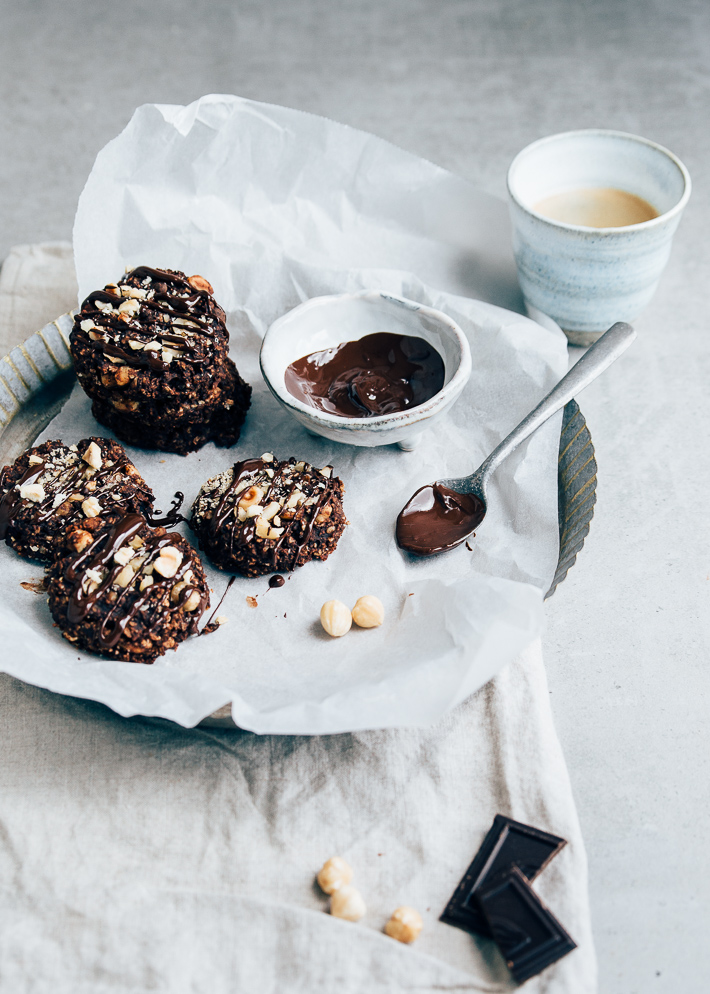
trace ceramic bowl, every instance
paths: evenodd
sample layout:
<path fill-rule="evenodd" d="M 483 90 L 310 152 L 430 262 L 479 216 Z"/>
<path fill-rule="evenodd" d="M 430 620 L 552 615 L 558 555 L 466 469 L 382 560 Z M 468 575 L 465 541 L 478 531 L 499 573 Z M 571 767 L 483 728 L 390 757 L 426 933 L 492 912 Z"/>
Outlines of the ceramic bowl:
<path fill-rule="evenodd" d="M 591 129 L 564 133 L 541 139 L 524 148 L 512 162 L 508 174 L 509 205 L 513 224 L 513 245 L 520 284 L 529 313 L 535 318 L 539 312 L 552 318 L 564 329 L 573 344 L 588 345 L 616 321 L 633 321 L 651 300 L 670 253 L 672 239 L 690 194 L 691 180 L 683 163 L 666 148 L 639 136 L 609 130 Z M 534 206 L 551 194 L 591 187 L 614 188 L 638 195 L 655 207 L 660 216 L 628 226 L 600 228 L 563 223 L 540 214 Z"/>
<path fill-rule="evenodd" d="M 431 426 L 459 397 L 471 373 L 471 357 L 468 341 L 456 323 L 442 312 L 393 295 L 378 291 L 363 291 L 358 293 L 326 296 L 311 299 L 293 309 L 272 324 L 264 337 L 260 356 L 262 374 L 273 395 L 294 418 L 310 432 L 340 443 L 370 447 L 395 443 L 405 450 L 413 448 L 424 430 Z M 333 347 L 348 341 L 356 341 L 369 334 L 386 331 L 423 338 L 438 351 L 444 360 L 445 380 L 443 388 L 427 402 L 413 409 L 369 418 L 346 418 L 310 407 L 290 394 L 285 385 L 284 372 L 292 362 L 314 352 Z"/>

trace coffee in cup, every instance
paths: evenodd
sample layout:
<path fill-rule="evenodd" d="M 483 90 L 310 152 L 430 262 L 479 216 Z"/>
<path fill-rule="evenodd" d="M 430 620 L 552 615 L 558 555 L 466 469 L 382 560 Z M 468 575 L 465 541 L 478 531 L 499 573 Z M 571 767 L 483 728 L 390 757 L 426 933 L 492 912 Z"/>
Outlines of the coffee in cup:
<path fill-rule="evenodd" d="M 611 130 L 584 130 L 559 134 L 534 142 L 519 153 L 508 171 L 509 203 L 513 225 L 513 246 L 519 280 L 527 309 L 535 319 L 551 318 L 564 330 L 573 344 L 589 345 L 616 321 L 632 322 L 651 300 L 670 253 L 671 241 L 691 192 L 690 176 L 682 162 L 668 150 L 644 138 Z"/>
<path fill-rule="evenodd" d="M 628 191 L 612 187 L 583 187 L 548 195 L 533 205 L 533 209 L 538 213 L 552 220 L 574 225 L 599 228 L 620 227 L 642 223 L 659 216 L 660 212 L 644 198 Z"/>

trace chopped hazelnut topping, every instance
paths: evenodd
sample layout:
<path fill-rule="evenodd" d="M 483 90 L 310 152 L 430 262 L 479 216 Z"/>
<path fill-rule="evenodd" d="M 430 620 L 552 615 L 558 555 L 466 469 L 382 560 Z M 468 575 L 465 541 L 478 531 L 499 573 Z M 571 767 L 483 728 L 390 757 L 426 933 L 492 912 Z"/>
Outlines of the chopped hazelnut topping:
<path fill-rule="evenodd" d="M 127 544 L 117 550 L 113 557 L 114 562 L 121 565 L 126 565 L 135 555 L 134 551 Z"/>
<path fill-rule="evenodd" d="M 19 491 L 21 499 L 26 499 L 35 502 L 42 502 L 46 497 L 44 487 L 38 483 L 33 483 L 31 484 L 25 484 L 20 486 Z"/>
<path fill-rule="evenodd" d="M 166 578 L 174 577 L 182 562 L 183 558 L 182 554 L 175 546 L 169 545 L 160 550 L 160 555 L 153 565 L 156 571 Z"/>
<path fill-rule="evenodd" d="M 131 583 L 135 575 L 133 568 L 129 565 L 125 565 L 116 576 L 114 582 L 119 586 L 125 588 Z"/>
<path fill-rule="evenodd" d="M 82 460 L 88 464 L 91 467 L 97 470 L 101 469 L 102 465 L 102 460 L 101 449 L 93 440 L 82 455 Z"/>
<path fill-rule="evenodd" d="M 86 518 L 94 517 L 99 515 L 102 509 L 101 505 L 95 497 L 92 496 L 85 499 L 82 503 L 82 510 Z"/>

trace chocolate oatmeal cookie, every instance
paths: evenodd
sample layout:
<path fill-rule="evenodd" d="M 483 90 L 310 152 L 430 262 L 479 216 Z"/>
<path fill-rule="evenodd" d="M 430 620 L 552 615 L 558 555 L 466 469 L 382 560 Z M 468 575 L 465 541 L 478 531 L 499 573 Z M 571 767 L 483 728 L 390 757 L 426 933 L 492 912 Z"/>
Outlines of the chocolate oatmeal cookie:
<path fill-rule="evenodd" d="M 65 536 L 66 555 L 48 569 L 48 602 L 52 616 L 66 639 L 77 647 L 119 660 L 149 663 L 199 630 L 198 622 L 209 605 L 209 590 L 200 558 L 184 538 L 161 527 L 151 529 L 140 514 L 114 515 L 106 519 L 93 518 L 80 525 L 71 526 Z"/>
<path fill-rule="evenodd" d="M 334 550 L 347 523 L 342 504 L 344 488 L 341 480 L 333 476 L 331 465 L 318 470 L 302 460 L 277 461 L 270 452 L 259 458 L 241 462 L 205 483 L 193 505 L 190 526 L 198 537 L 200 547 L 218 568 L 252 577 L 279 571 L 290 571 L 313 559 L 325 560 Z"/>
<path fill-rule="evenodd" d="M 224 447 L 236 443 L 250 403 L 251 387 L 243 381 L 228 354 L 229 337 L 222 308 L 215 302 L 210 284 L 201 276 L 186 277 L 182 272 L 140 266 L 118 281 L 88 295 L 76 317 L 69 341 L 79 383 L 92 400 L 92 414 L 121 439 L 139 447 L 185 454 L 211 441 Z"/>
<path fill-rule="evenodd" d="M 153 494 L 119 443 L 110 439 L 91 437 L 69 446 L 58 440 L 48 441 L 25 452 L 11 465 L 5 466 L 0 473 L 0 536 L 22 556 L 46 562 L 54 561 L 58 553 L 68 525 L 116 510 L 150 515 L 154 499 Z"/>

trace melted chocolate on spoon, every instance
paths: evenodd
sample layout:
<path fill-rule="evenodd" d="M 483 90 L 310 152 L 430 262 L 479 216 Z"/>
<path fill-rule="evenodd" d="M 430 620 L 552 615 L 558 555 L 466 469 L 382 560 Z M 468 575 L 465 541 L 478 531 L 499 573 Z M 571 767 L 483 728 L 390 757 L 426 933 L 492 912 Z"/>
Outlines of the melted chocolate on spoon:
<path fill-rule="evenodd" d="M 289 365 L 284 374 L 285 384 L 291 394 L 307 405 L 329 413 L 351 418 L 369 418 L 411 409 L 423 404 L 443 388 L 445 377 L 444 363 L 440 354 L 422 338 L 381 332 L 302 357 Z"/>
<path fill-rule="evenodd" d="M 485 506 L 476 496 L 461 494 L 438 483 L 420 488 L 412 497 L 397 517 L 396 532 L 397 541 L 400 547 L 418 556 L 427 556 L 453 548 L 464 540 L 478 526 L 485 516 Z"/>
<path fill-rule="evenodd" d="M 467 538 L 482 521 L 486 513 L 486 487 L 489 477 L 508 455 L 613 362 L 629 346 L 636 336 L 633 326 L 618 321 L 597 341 L 547 395 L 493 451 L 475 471 L 466 477 L 443 480 L 419 489 L 404 507 L 397 519 L 396 533 L 398 545 L 420 557 L 452 549 Z"/>

